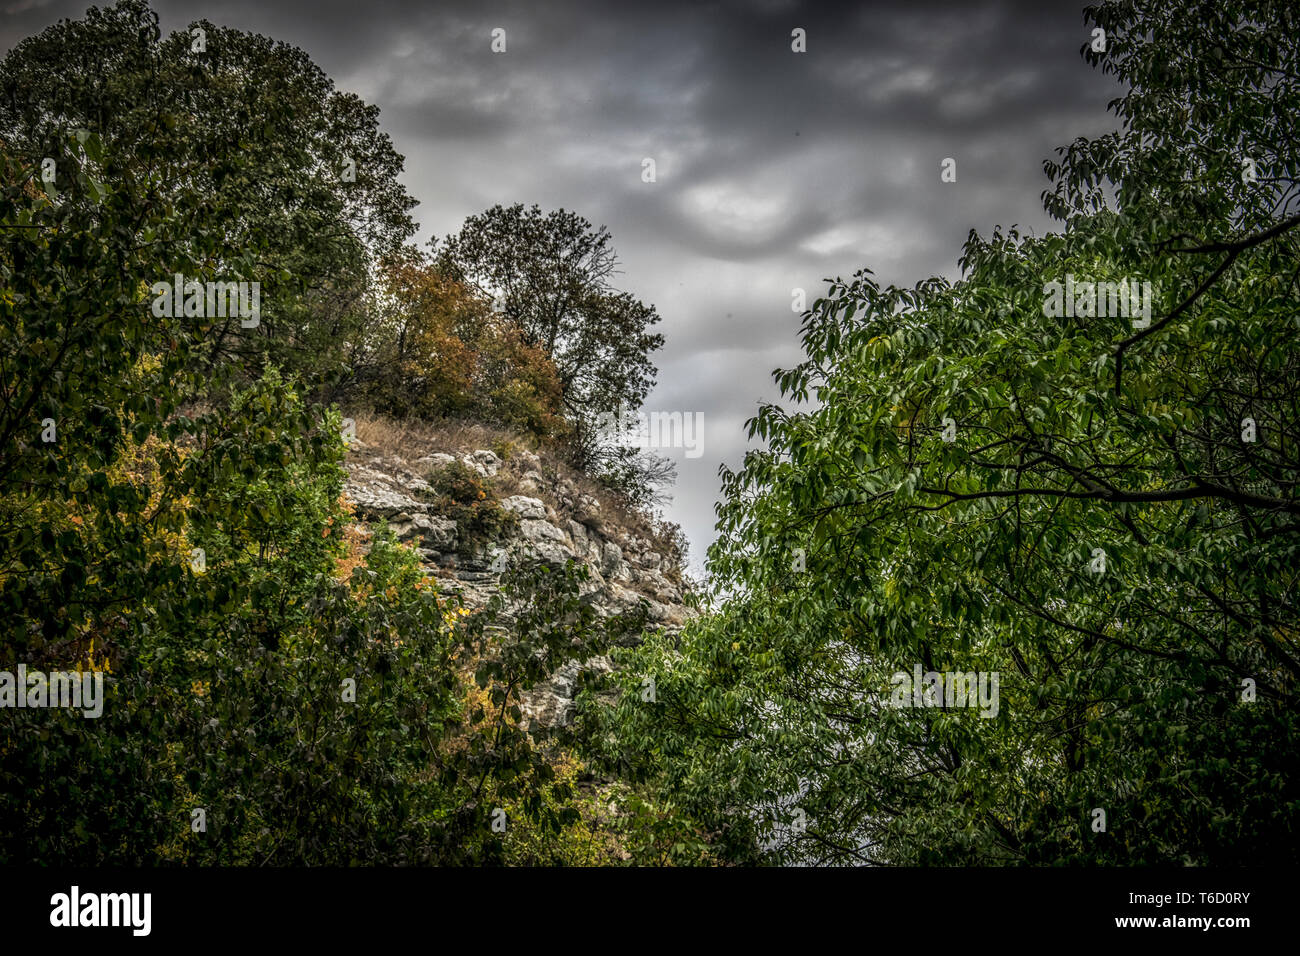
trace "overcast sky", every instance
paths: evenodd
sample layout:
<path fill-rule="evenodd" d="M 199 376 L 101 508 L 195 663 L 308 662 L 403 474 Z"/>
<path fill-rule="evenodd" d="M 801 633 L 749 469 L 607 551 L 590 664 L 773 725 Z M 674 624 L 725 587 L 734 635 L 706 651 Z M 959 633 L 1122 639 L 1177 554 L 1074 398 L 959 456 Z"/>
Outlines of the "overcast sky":
<path fill-rule="evenodd" d="M 799 317 L 791 309 L 792 288 L 805 288 L 810 302 L 825 290 L 825 280 L 870 267 L 880 281 L 910 286 L 932 274 L 958 278 L 956 262 L 967 232 L 1014 224 L 1039 233 L 1050 227 L 1038 197 L 1047 184 L 1040 165 L 1058 145 L 1114 127 L 1105 106 L 1120 87 L 1085 64 L 1078 51 L 1089 38 L 1080 0 L 929 3 L 665 2 L 631 3 L 349 0 L 155 1 L 165 32 L 202 18 L 302 47 L 339 85 L 381 108 L 381 124 L 406 159 L 405 186 L 418 201 L 419 243 L 457 231 L 465 218 L 500 202 L 569 209 L 610 230 L 623 267 L 617 285 L 658 309 L 666 345 L 655 357 L 661 372 L 646 409 L 704 413 L 704 454 L 694 459 L 670 449 L 680 475 L 666 516 L 684 526 L 697 572 L 712 539 L 719 462 L 737 467 L 746 447 L 743 425 L 760 400 L 778 399 L 770 372 L 799 362 Z M 86 0 L 0 0 L 0 52 L 62 18 L 83 16 Z M 941 183 L 940 165 L 946 156 L 957 160 L 957 182 Z M 806 30 L 807 53 L 791 52 L 793 29 Z M 642 160 L 655 159 L 657 182 L 642 182 Z M 491 52 L 493 29 L 505 29 L 506 52 Z"/>

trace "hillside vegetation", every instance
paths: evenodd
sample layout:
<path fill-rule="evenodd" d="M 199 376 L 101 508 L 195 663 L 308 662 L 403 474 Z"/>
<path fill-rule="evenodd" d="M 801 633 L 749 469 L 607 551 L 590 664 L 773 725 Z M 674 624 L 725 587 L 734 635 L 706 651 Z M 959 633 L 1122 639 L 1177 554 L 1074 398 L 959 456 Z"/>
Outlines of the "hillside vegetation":
<path fill-rule="evenodd" d="M 611 614 L 583 599 L 590 572 L 582 562 L 517 561 L 494 576 L 492 600 L 468 608 L 385 522 L 358 523 L 345 469 L 354 427 L 377 447 L 378 428 L 446 431 L 466 416 L 572 476 L 632 528 L 662 536 L 665 556 L 681 537 L 646 513 L 654 468 L 598 440 L 593 403 L 639 404 L 653 379 L 656 337 L 642 331 L 658 316 L 575 262 L 610 264 L 609 235 L 566 212 L 545 217 L 497 208 L 470 222 L 438 263 L 409 245 L 412 200 L 396 180 L 403 162 L 377 124 L 377 110 L 338 90 L 300 50 L 203 21 L 203 50 L 187 31 L 164 37 L 144 2 L 126 0 L 23 41 L 0 65 L 0 323 L 0 628 L 0 663 L 5 671 L 101 673 L 106 683 L 100 717 L 65 708 L 0 708 L 0 862 L 87 864 L 597 863 L 672 845 L 654 810 L 597 795 L 570 739 L 522 728 L 524 694 L 559 671 L 640 637 L 646 617 L 640 601 Z M 549 329 L 522 320 L 508 286 L 517 268 L 562 283 L 576 305 Z M 501 510 L 477 507 L 448 476 L 438 491 L 471 532 L 492 539 Z M 472 240 L 507 228 L 538 243 L 531 258 L 499 261 Z M 209 282 L 240 283 L 255 312 L 203 301 Z M 85 65 L 69 84 L 64 63 Z"/>

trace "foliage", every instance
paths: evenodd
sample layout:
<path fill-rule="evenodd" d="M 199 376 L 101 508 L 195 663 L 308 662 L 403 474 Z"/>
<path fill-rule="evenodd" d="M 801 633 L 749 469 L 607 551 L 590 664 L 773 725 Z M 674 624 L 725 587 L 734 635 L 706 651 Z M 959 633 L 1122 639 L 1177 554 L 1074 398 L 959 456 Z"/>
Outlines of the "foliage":
<path fill-rule="evenodd" d="M 602 454 L 589 456 L 593 475 L 609 491 L 620 496 L 633 508 L 647 511 L 655 506 L 664 504 L 668 497 L 666 489 L 672 486 L 676 478 L 676 465 L 668 458 L 632 448 L 604 449 Z"/>
<path fill-rule="evenodd" d="M 143 0 L 120 0 L 109 8 L 91 8 L 83 20 L 64 20 L 15 46 L 0 65 L 0 139 L 31 164 L 52 157 L 59 185 L 76 155 L 66 141 L 67 130 L 82 128 L 99 136 L 101 178 L 129 205 L 168 205 L 175 210 L 178 228 L 168 236 L 142 235 L 150 254 L 136 274 L 150 284 L 179 272 L 202 281 L 240 279 L 262 283 L 262 317 L 256 329 L 243 329 L 234 317 L 212 318 L 189 360 L 193 368 L 230 366 L 249 380 L 268 362 L 308 375 L 317 388 L 343 364 L 346 344 L 361 332 L 370 264 L 396 249 L 415 231 L 408 211 L 415 204 L 398 181 L 402 160 L 378 126 L 378 110 L 339 90 L 301 49 L 203 21 L 163 38 L 156 15 Z M 194 30 L 203 30 L 205 49 L 196 52 Z M 344 180 L 348 160 L 355 161 L 355 181 Z"/>
<path fill-rule="evenodd" d="M 445 418 L 472 414 L 483 421 L 513 428 L 540 440 L 555 441 L 567 433 L 561 406 L 561 386 L 556 368 L 541 350 L 524 342 L 517 329 L 492 312 L 487 302 L 461 282 L 450 280 L 410 248 L 384 263 L 384 290 L 372 312 L 375 317 L 350 357 L 355 377 L 348 385 L 348 397 L 395 417 Z"/>
<path fill-rule="evenodd" d="M 654 309 L 611 287 L 610 278 L 618 267 L 610 233 L 574 213 L 560 210 L 543 215 L 538 206 L 496 206 L 466 220 L 459 234 L 446 237 L 436 255 L 442 273 L 470 284 L 488 299 L 498 299 L 497 308 L 521 334 L 524 342 L 543 351 L 557 367 L 565 404 L 579 429 L 590 429 L 597 414 L 622 404 L 634 409 L 641 405 L 657 373 L 648 356 L 663 345 L 663 336 L 647 330 L 660 320 Z"/>
<path fill-rule="evenodd" d="M 580 862 L 574 854 L 590 855 L 593 843 L 613 840 L 588 802 L 575 794 L 576 767 L 561 753 L 557 760 L 547 754 L 556 734 L 539 728 L 527 733 L 521 725 L 520 695 L 569 662 L 585 662 L 641 631 L 646 621 L 644 608 L 601 620 L 590 603 L 580 600 L 580 589 L 590 574 L 585 566 L 569 560 L 563 568 L 535 565 L 508 569 L 484 613 L 466 617 L 461 644 L 475 663 L 472 680 L 481 692 L 471 706 L 455 776 L 469 788 L 465 806 L 486 819 L 489 810 L 519 808 L 519 816 L 506 812 L 506 833 L 521 819 L 526 822 L 518 836 L 490 844 L 488 855 L 495 861 L 497 853 L 512 855 L 516 862 L 559 864 Z"/>
<path fill-rule="evenodd" d="M 253 279 L 276 252 L 276 229 L 247 210 L 246 233 L 198 211 L 238 211 L 240 199 L 210 178 L 216 167 L 175 178 L 176 143 L 143 131 L 174 128 L 176 94 L 136 89 L 131 58 L 170 75 L 150 54 L 152 15 L 126 3 L 30 41 L 4 63 L 6 82 L 22 74 L 35 89 L 50 78 L 25 72 L 56 39 L 127 72 L 104 84 L 88 69 L 76 90 L 104 98 L 104 119 L 41 143 L 8 112 L 0 164 L 0 671 L 98 670 L 106 680 L 101 717 L 65 708 L 0 708 L 0 862 L 8 864 L 243 864 L 486 863 L 506 860 L 483 795 L 511 802 L 522 826 L 552 828 L 573 823 L 572 790 L 554 785 L 547 756 L 526 733 L 503 726 L 539 672 L 625 636 L 623 618 L 600 622 L 578 600 L 579 577 L 569 569 L 511 585 L 512 618 L 495 609 L 471 616 L 439 597 L 413 554 L 380 532 L 366 552 L 342 502 L 340 415 L 307 400 L 324 379 L 312 365 L 282 372 L 274 362 L 238 366 L 232 337 L 258 331 L 214 328 L 200 317 L 154 315 L 148 285 L 159 274 L 210 275 L 217 262 Z M 250 184 L 266 171 L 258 149 L 227 151 L 222 175 Z M 477 671 L 493 709 L 479 714 L 469 705 L 466 673 Z M 284 282 L 310 278 L 320 261 L 300 249 Z M 54 183 L 39 179 L 43 152 L 59 157 Z M 33 107 L 21 121 L 36 131 L 42 111 Z M 210 51 L 232 36 L 209 29 Z M 61 92 L 40 87 L 53 109 Z"/>
<path fill-rule="evenodd" d="M 456 521 L 460 547 L 466 553 L 473 553 L 483 550 L 489 543 L 509 536 L 518 527 L 518 519 L 514 514 L 502 508 L 494 491 L 471 469 L 461 461 L 454 461 L 443 467 L 435 470 L 428 477 L 436 501 L 438 513 Z"/>
<path fill-rule="evenodd" d="M 582 789 L 579 780 L 583 764 L 570 752 L 565 751 L 549 761 L 556 775 L 539 789 L 542 812 L 536 816 L 545 821 L 557 821 L 559 828 L 547 824 L 537 825 L 513 801 L 503 801 L 507 820 L 516 822 L 514 826 L 508 826 L 503 837 L 504 850 L 508 864 L 514 866 L 588 866 L 613 863 L 620 859 L 620 848 L 613 815 L 603 806 L 599 795 Z"/>
<path fill-rule="evenodd" d="M 804 363 L 775 375 L 784 395 L 804 408 L 761 407 L 749 430 L 767 445 L 727 472 L 711 569 L 730 602 L 672 643 L 653 639 L 633 653 L 624 683 L 657 678 L 657 703 L 632 699 L 587 718 L 603 735 L 595 752 L 653 797 L 672 799 L 736 862 L 1227 864 L 1295 861 L 1300 804 L 1296 582 L 1300 356 L 1296 352 L 1295 12 L 1284 5 L 1103 3 L 1091 14 L 1109 35 L 1104 64 L 1135 85 L 1116 107 L 1126 126 L 1120 135 L 1075 143 L 1053 164 L 1048 209 L 1067 217 L 1062 233 L 1031 240 L 1010 229 L 966 241 L 960 283 L 930 279 L 911 289 L 879 286 L 866 270 L 832 285 L 803 318 Z M 1150 280 L 1156 297 L 1149 326 L 1123 315 L 1047 315 L 1045 284 L 1070 274 L 1080 281 Z M 892 676 L 921 670 L 999 673 L 998 713 L 956 706 L 891 707 Z M 1259 183 L 1242 183 L 1242 155 L 1258 160 Z"/>

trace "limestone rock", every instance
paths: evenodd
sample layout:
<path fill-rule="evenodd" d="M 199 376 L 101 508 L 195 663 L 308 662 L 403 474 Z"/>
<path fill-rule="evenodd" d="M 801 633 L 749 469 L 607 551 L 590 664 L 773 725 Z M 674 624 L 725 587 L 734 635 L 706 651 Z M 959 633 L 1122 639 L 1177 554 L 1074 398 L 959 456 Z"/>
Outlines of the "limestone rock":
<path fill-rule="evenodd" d="M 568 546 L 567 536 L 558 528 L 544 520 L 525 519 L 520 522 L 520 533 L 525 543 L 524 550 L 527 555 L 546 564 L 561 566 L 574 556 L 572 551 Z"/>
<path fill-rule="evenodd" d="M 590 527 L 598 527 L 600 522 L 600 502 L 594 497 L 587 494 L 581 494 L 574 504 L 574 509 L 577 519 Z"/>
<path fill-rule="evenodd" d="M 590 540 L 586 527 L 580 523 L 571 519 L 568 523 L 568 527 L 569 533 L 573 541 L 575 553 L 581 557 L 586 557 L 590 546 L 589 542 Z"/>
<path fill-rule="evenodd" d="M 647 627 L 676 632 L 697 612 L 683 604 L 681 585 L 675 584 L 676 570 L 652 541 L 628 533 L 613 516 L 601 517 L 598 499 L 581 492 L 576 481 L 562 477 L 554 481 L 545 477 L 541 462 L 530 452 L 515 450 L 510 461 L 517 475 L 521 464 L 527 468 L 517 487 L 520 492 L 504 499 L 499 506 L 519 518 L 516 530 L 484 544 L 478 553 L 466 554 L 458 547 L 458 523 L 439 511 L 425 477 L 459 460 L 485 479 L 502 469 L 502 462 L 492 451 L 434 453 L 409 464 L 376 448 L 366 452 L 373 457 L 348 461 L 346 491 L 363 522 L 387 520 L 400 540 L 415 545 L 426 573 L 435 575 L 440 593 L 458 597 L 467 607 L 482 608 L 499 592 L 501 573 L 492 569 L 493 556 L 505 552 L 508 567 L 539 563 L 559 567 L 571 559 L 586 565 L 587 579 L 580 585 L 579 600 L 603 619 L 644 605 L 649 619 Z M 593 659 L 585 664 L 568 663 L 522 697 L 528 730 L 562 726 L 572 721 L 576 689 L 583 670 L 609 669 L 608 659 Z M 633 633 L 624 642 L 633 645 L 644 638 Z"/>
<path fill-rule="evenodd" d="M 462 462 L 481 477 L 491 477 L 497 474 L 501 464 L 501 460 L 494 452 L 487 450 L 477 450 L 462 457 Z"/>
<path fill-rule="evenodd" d="M 598 656 L 585 662 L 571 661 L 563 665 L 548 679 L 521 695 L 521 710 L 525 717 L 525 729 L 531 731 L 541 728 L 567 727 L 572 722 L 576 707 L 575 701 L 580 685 L 580 677 L 583 673 L 606 674 L 614 670 L 608 657 Z"/>
<path fill-rule="evenodd" d="M 547 511 L 543 502 L 539 499 L 520 495 L 516 495 L 505 498 L 501 503 L 501 508 L 514 513 L 522 519 L 546 519 Z"/>
<path fill-rule="evenodd" d="M 453 455 L 442 453 L 435 453 L 417 460 L 416 464 L 423 466 L 430 471 L 439 470 L 449 465 L 457 460 Z"/>
<path fill-rule="evenodd" d="M 401 514 L 393 518 L 390 525 L 399 540 L 405 541 L 415 539 L 426 547 L 439 551 L 454 548 L 457 538 L 457 523 L 453 520 L 425 514 Z"/>
<path fill-rule="evenodd" d="M 615 570 L 618 566 L 623 561 L 621 548 L 612 542 L 606 542 L 603 548 L 601 558 L 601 565 L 602 571 L 609 573 Z"/>
<path fill-rule="evenodd" d="M 382 480 L 375 480 L 373 470 L 353 465 L 349 470 L 349 479 L 346 485 L 346 494 L 356 506 L 359 516 L 368 520 L 388 519 L 400 514 L 414 515 L 427 513 L 428 506 Z"/>
<path fill-rule="evenodd" d="M 537 492 L 544 490 L 546 486 L 544 476 L 538 471 L 534 470 L 530 470 L 521 477 L 518 483 L 520 489 L 524 491 Z"/>

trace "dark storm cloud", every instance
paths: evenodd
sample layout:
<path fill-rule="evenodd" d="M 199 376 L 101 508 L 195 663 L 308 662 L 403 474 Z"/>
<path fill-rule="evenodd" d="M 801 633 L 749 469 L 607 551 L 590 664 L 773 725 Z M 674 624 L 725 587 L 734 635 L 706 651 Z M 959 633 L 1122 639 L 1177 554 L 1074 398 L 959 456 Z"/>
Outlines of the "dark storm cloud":
<path fill-rule="evenodd" d="M 799 316 L 791 312 L 791 289 L 802 287 L 811 303 L 830 279 L 869 265 L 880 281 L 908 285 L 936 273 L 956 278 L 956 260 L 968 231 L 1015 223 L 1043 232 L 1041 163 L 1058 145 L 1111 128 L 1104 108 L 1118 88 L 1082 63 L 1078 50 L 1089 38 L 1078 2 L 802 4 L 782 2 L 613 4 L 517 2 L 400 3 L 383 0 L 294 3 L 228 1 L 158 3 L 164 29 L 179 29 L 197 17 L 271 36 L 303 48 L 336 82 L 382 108 L 381 121 L 408 162 L 404 182 L 418 200 L 421 240 L 455 231 L 464 218 L 500 201 L 569 208 L 610 229 L 622 259 L 621 286 L 658 307 L 667 344 L 658 357 L 660 381 L 647 407 L 705 413 L 705 455 L 693 460 L 674 450 L 680 477 L 669 517 L 684 524 L 699 560 L 710 538 L 719 461 L 738 466 L 745 447 L 743 423 L 761 399 L 777 399 L 769 372 L 799 362 Z M 0 44 L 7 46 L 65 16 L 81 16 L 82 3 L 1 0 Z M 508 50 L 499 56 L 489 50 L 491 29 L 506 28 Z M 790 32 L 797 26 L 807 30 L 807 54 L 791 53 Z M 940 183 L 940 162 L 957 159 L 958 182 Z M 658 182 L 640 181 L 644 157 L 656 159 Z"/>

